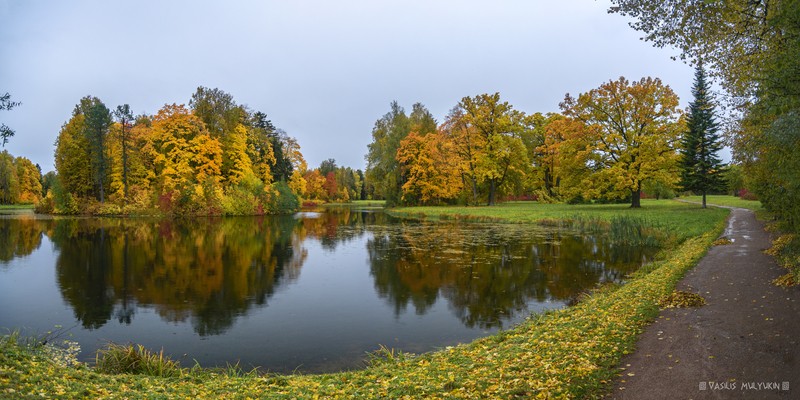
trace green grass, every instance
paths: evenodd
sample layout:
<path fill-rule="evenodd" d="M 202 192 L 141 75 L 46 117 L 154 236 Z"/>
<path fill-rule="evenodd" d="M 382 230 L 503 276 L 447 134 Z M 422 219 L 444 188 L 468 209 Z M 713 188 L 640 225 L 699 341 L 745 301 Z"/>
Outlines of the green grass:
<path fill-rule="evenodd" d="M 355 200 L 345 203 L 326 203 L 322 206 L 331 207 L 371 207 L 369 208 L 376 207 L 385 207 L 385 200 Z"/>
<path fill-rule="evenodd" d="M 31 210 L 31 212 L 34 208 L 34 205 L 30 204 L 0 204 L 0 211 L 26 211 Z"/>
<path fill-rule="evenodd" d="M 600 398 L 619 372 L 618 365 L 623 355 L 633 351 L 637 337 L 657 314 L 659 302 L 671 294 L 677 282 L 705 253 L 722 231 L 727 209 L 703 209 L 696 206 L 672 201 L 647 201 L 642 210 L 630 210 L 623 206 L 572 206 L 517 203 L 495 207 L 403 209 L 395 211 L 417 216 L 421 209 L 433 215 L 460 215 L 464 218 L 493 218 L 521 222 L 535 222 L 583 215 L 609 221 L 622 215 L 643 216 L 671 230 L 685 229 L 696 233 L 679 235 L 684 239 L 663 250 L 656 260 L 637 271 L 626 284 L 597 291 L 573 307 L 532 316 L 512 329 L 465 344 L 419 355 L 403 353 L 384 347 L 370 358 L 370 366 L 360 371 L 315 375 L 289 375 L 233 374 L 198 368 L 181 368 L 176 376 L 164 377 L 128 373 L 118 374 L 102 373 L 92 366 L 66 367 L 9 340 L 0 341 L 0 397 L 95 398 L 436 398 Z"/>
<path fill-rule="evenodd" d="M 761 210 L 763 208 L 759 200 L 744 200 L 738 197 L 726 195 L 706 195 L 706 201 L 708 205 L 716 205 L 749 209 L 755 211 Z M 702 196 L 687 196 L 680 199 L 682 200 L 689 201 L 698 203 L 702 203 Z"/>
<path fill-rule="evenodd" d="M 698 236 L 707 231 L 722 218 L 727 215 L 728 211 L 715 208 L 702 209 L 699 205 L 684 203 L 672 200 L 642 200 L 642 208 L 632 210 L 627 204 L 586 205 L 544 204 L 533 202 L 510 202 L 491 207 L 485 206 L 469 207 L 457 206 L 435 207 L 411 207 L 390 209 L 390 213 L 396 216 L 415 217 L 429 219 L 488 220 L 521 223 L 547 223 L 551 221 L 579 219 L 595 219 L 607 221 L 620 217 L 635 218 L 645 221 L 651 226 L 668 232 L 681 240 Z"/>

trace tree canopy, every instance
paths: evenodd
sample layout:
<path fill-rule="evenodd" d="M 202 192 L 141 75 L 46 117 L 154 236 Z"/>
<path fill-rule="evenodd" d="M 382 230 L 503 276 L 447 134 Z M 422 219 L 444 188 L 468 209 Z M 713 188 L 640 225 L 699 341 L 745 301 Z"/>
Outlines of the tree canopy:
<path fill-rule="evenodd" d="M 292 175 L 295 165 L 304 169 L 305 163 L 296 141 L 273 126 L 264 113 L 252 112 L 236 103 L 231 95 L 221 90 L 199 87 L 192 97 L 189 105 L 167 104 L 153 116 L 143 115 L 134 117 L 128 105 L 118 106 L 113 115 L 98 98 L 87 96 L 81 100 L 69 121 L 64 124 L 56 142 L 56 166 L 58 173 L 54 190 L 52 211 L 67 213 L 83 212 L 104 213 L 146 212 L 150 210 L 178 214 L 255 214 L 290 211 L 280 207 L 297 207 L 297 197 L 306 191 L 301 176 Z M 110 189 L 111 204 L 97 207 L 90 202 L 78 201 L 95 198 L 102 204 L 106 199 L 106 188 Z M 280 159 L 276 159 L 274 148 L 280 148 Z M 294 186 L 286 185 L 287 178 Z"/>
<path fill-rule="evenodd" d="M 581 140 L 585 143 L 591 174 L 586 181 L 586 196 L 608 195 L 612 199 L 631 195 L 631 207 L 640 208 L 640 195 L 644 180 L 656 180 L 671 185 L 677 183 L 676 166 L 677 157 L 676 146 L 682 127 L 677 95 L 657 78 L 647 77 L 633 83 L 621 76 L 575 98 L 568 94 L 561 106 L 564 114 L 585 124 L 587 129 Z"/>

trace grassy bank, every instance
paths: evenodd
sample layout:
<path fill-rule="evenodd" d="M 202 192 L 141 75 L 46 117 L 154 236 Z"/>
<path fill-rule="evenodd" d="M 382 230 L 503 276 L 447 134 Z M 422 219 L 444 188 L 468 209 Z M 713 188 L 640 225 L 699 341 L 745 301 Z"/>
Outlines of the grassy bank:
<path fill-rule="evenodd" d="M 12 340 L 0 342 L 0 397 L 26 397 L 187 398 L 489 398 L 541 397 L 546 398 L 594 398 L 600 396 L 617 373 L 616 366 L 622 356 L 632 351 L 637 336 L 659 311 L 656 304 L 670 293 L 681 276 L 696 264 L 723 229 L 726 210 L 713 209 L 701 210 L 697 206 L 674 202 L 645 202 L 643 210 L 630 210 L 623 206 L 568 206 L 519 203 L 490 208 L 436 208 L 429 212 L 435 215 L 459 215 L 463 218 L 492 218 L 530 222 L 568 218 L 581 213 L 594 218 L 610 220 L 621 215 L 639 214 L 673 231 L 671 222 L 697 233 L 678 235 L 683 240 L 662 252 L 656 261 L 644 267 L 624 286 L 600 290 L 574 307 L 533 316 L 512 329 L 470 343 L 420 355 L 405 354 L 386 349 L 373 356 L 370 367 L 360 371 L 318 375 L 265 375 L 196 369 L 180 369 L 166 377 L 143 375 L 99 373 L 97 369 L 84 365 L 69 367 Z M 398 211 L 418 216 L 422 208 Z"/>
<path fill-rule="evenodd" d="M 745 200 L 738 197 L 727 195 L 707 195 L 706 200 L 708 205 L 715 205 L 733 207 L 744 208 L 756 211 L 761 210 L 762 206 L 760 202 L 756 200 Z M 687 196 L 680 199 L 682 200 L 699 203 L 702 203 L 702 196 Z"/>
<path fill-rule="evenodd" d="M 7 210 L 32 210 L 34 209 L 34 205 L 30 204 L 0 204 L 0 211 Z"/>
<path fill-rule="evenodd" d="M 642 209 L 632 209 L 625 204 L 585 205 L 550 204 L 541 204 L 533 202 L 510 202 L 491 207 L 482 206 L 474 207 L 453 206 L 449 207 L 412 207 L 391 209 L 390 213 L 395 216 L 421 218 L 432 220 L 441 219 L 452 219 L 470 221 L 488 220 L 521 223 L 536 223 L 551 221 L 578 219 L 603 220 L 610 221 L 615 218 L 624 217 L 640 219 L 651 226 L 668 232 L 680 240 L 701 235 L 729 212 L 714 208 L 703 210 L 700 206 L 669 200 L 642 200 Z"/>
<path fill-rule="evenodd" d="M 369 208 L 381 208 L 385 207 L 385 200 L 354 200 L 349 202 L 343 203 L 325 203 L 321 206 L 328 207 L 346 207 Z"/>

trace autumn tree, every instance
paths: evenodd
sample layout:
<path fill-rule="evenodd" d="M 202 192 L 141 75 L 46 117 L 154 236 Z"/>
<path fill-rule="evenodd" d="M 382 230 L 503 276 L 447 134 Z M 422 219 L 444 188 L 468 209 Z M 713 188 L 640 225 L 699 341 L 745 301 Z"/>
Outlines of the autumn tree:
<path fill-rule="evenodd" d="M 253 167 L 254 171 L 259 178 L 266 183 L 276 181 L 287 180 L 291 175 L 291 165 L 285 154 L 282 143 L 280 139 L 280 132 L 267 117 L 265 113 L 259 111 L 254 113 L 250 116 L 248 142 L 248 153 L 253 163 Z"/>
<path fill-rule="evenodd" d="M 223 146 L 223 158 L 222 173 L 224 178 L 229 184 L 236 185 L 245 177 L 253 174 L 253 165 L 247 151 L 247 130 L 244 125 L 238 124 L 233 131 L 226 135 L 226 140 L 227 146 Z M 261 167 L 267 169 L 262 177 L 267 179 L 267 183 L 271 182 L 272 178 L 268 165 Z"/>
<path fill-rule="evenodd" d="M 192 96 L 189 104 L 194 114 L 202 120 L 209 135 L 221 144 L 223 152 L 223 160 L 221 173 L 224 180 L 229 184 L 237 184 L 248 168 L 248 164 L 252 165 L 252 160 L 245 160 L 247 148 L 247 132 L 242 130 L 243 124 L 247 119 L 247 110 L 235 102 L 232 95 L 216 88 L 212 89 L 200 86 Z M 271 182 L 271 171 L 267 171 L 259 178 Z M 243 134 L 245 135 L 243 143 Z"/>
<path fill-rule="evenodd" d="M 366 179 L 374 188 L 375 196 L 386 199 L 388 205 L 398 204 L 400 200 L 403 182 L 401 171 L 398 167 L 396 156 L 400 141 L 406 137 L 410 131 L 410 121 L 403 108 L 396 101 L 391 103 L 391 110 L 375 122 L 372 132 L 372 141 L 368 146 L 368 152 L 365 158 L 367 162 Z"/>
<path fill-rule="evenodd" d="M 19 197 L 19 183 L 16 169 L 14 163 L 14 157 L 5 150 L 0 153 L 0 204 L 12 204 L 16 203 Z"/>
<path fill-rule="evenodd" d="M 306 183 L 305 195 L 310 199 L 324 200 L 326 196 L 325 188 L 326 178 L 320 174 L 318 169 L 314 169 L 307 171 L 303 178 Z"/>
<path fill-rule="evenodd" d="M 722 162 L 717 153 L 721 149 L 721 145 L 710 86 L 706 79 L 705 73 L 701 65 L 697 65 L 695 79 L 692 89 L 694 100 L 690 103 L 686 120 L 687 130 L 682 138 L 680 166 L 681 170 L 682 185 L 685 190 L 698 191 L 702 193 L 702 207 L 706 208 L 706 195 L 709 191 L 720 190 L 723 184 L 722 175 Z"/>
<path fill-rule="evenodd" d="M 558 113 L 551 113 L 543 114 L 538 112 L 525 117 L 524 126 L 521 137 L 526 149 L 531 165 L 530 173 L 525 181 L 525 188 L 532 191 L 541 202 L 564 200 L 569 201 L 579 197 L 582 181 L 588 176 L 586 144 L 581 142 L 585 131 L 583 123 Z"/>
<path fill-rule="evenodd" d="M 796 159 L 794 148 L 788 152 L 784 146 L 795 143 L 791 133 L 799 131 L 796 116 L 800 107 L 800 84 L 797 79 L 800 68 L 800 2 L 793 0 L 747 0 L 713 1 L 671 0 L 658 2 L 642 0 L 613 0 L 614 6 L 609 10 L 635 18 L 632 27 L 645 33 L 645 38 L 659 47 L 671 46 L 679 49 L 681 59 L 693 61 L 702 60 L 708 66 L 710 77 L 716 79 L 727 92 L 728 103 L 738 107 L 726 127 L 733 145 L 733 158 L 742 165 L 748 186 L 757 193 L 764 206 L 786 220 L 800 221 L 800 190 L 796 173 L 785 175 L 785 179 L 777 179 L 776 175 L 784 172 Z"/>
<path fill-rule="evenodd" d="M 16 157 L 14 160 L 14 165 L 16 169 L 16 175 L 18 186 L 18 197 L 15 202 L 26 204 L 37 204 L 42 198 L 42 181 L 41 172 L 37 166 L 30 160 L 24 157 Z"/>
<path fill-rule="evenodd" d="M 326 176 L 331 172 L 335 172 L 338 167 L 335 160 L 336 159 L 330 158 L 322 161 L 319 167 L 319 171 L 322 176 Z"/>
<path fill-rule="evenodd" d="M 641 207 L 640 198 L 643 180 L 652 179 L 671 184 L 677 181 L 676 166 L 677 157 L 676 146 L 682 126 L 677 95 L 657 78 L 645 78 L 631 83 L 621 76 L 575 98 L 568 94 L 560 105 L 565 115 L 582 122 L 587 126 L 586 141 L 591 152 L 589 163 L 593 171 L 591 185 L 586 192 L 588 196 L 597 196 L 603 193 L 611 197 L 631 196 L 631 208 Z"/>
<path fill-rule="evenodd" d="M 161 192 L 175 199 L 185 195 L 191 197 L 193 193 L 204 198 L 215 195 L 208 191 L 214 191 L 221 178 L 222 158 L 222 148 L 218 140 L 212 137 L 201 120 L 182 105 L 165 105 L 153 119 L 152 132 L 150 138 L 152 155 L 154 160 L 155 176 Z"/>
<path fill-rule="evenodd" d="M 0 110 L 10 110 L 17 106 L 18 106 L 22 103 L 16 102 L 11 100 L 11 95 L 7 92 L 0 96 Z M 4 146 L 8 142 L 9 138 L 14 136 L 15 132 L 9 127 L 4 124 L 0 124 L 0 145 Z"/>
<path fill-rule="evenodd" d="M 516 110 L 507 102 L 501 102 L 499 92 L 492 95 L 484 94 L 473 97 L 464 97 L 450 114 L 444 125 L 448 136 L 455 144 L 455 151 L 461 158 L 461 169 L 464 174 L 464 179 L 472 189 L 473 201 L 477 200 L 480 185 L 486 184 L 487 205 L 495 205 L 498 191 L 507 183 L 510 176 L 524 176 L 529 166 L 529 162 L 525 146 L 520 137 L 523 126 L 524 114 Z"/>
<path fill-rule="evenodd" d="M 325 175 L 325 182 L 323 185 L 325 192 L 326 199 L 330 201 L 335 200 L 339 189 L 338 183 L 336 179 L 335 171 L 332 170 Z"/>
<path fill-rule="evenodd" d="M 134 118 L 128 105 L 119 106 L 113 114 L 117 121 L 111 120 L 112 113 L 95 97 L 84 97 L 76 107 L 71 118 L 62 128 L 56 142 L 56 167 L 58 171 L 53 198 L 56 212 L 95 212 L 94 204 L 79 201 L 95 195 L 102 202 L 108 197 L 112 205 L 99 207 L 100 212 L 114 213 L 158 207 L 167 212 L 178 214 L 255 214 L 289 212 L 296 208 L 298 195 L 306 193 L 306 164 L 296 140 L 271 124 L 264 113 L 252 113 L 245 107 L 236 104 L 230 95 L 220 90 L 200 87 L 191 99 L 191 109 L 181 105 L 166 105 L 153 117 L 142 115 Z M 280 147 L 281 161 L 276 160 L 273 147 Z M 277 176 L 282 182 L 273 182 Z"/>
<path fill-rule="evenodd" d="M 402 187 L 403 192 L 402 199 L 404 203 L 413 204 L 432 204 L 455 198 L 463 188 L 458 161 L 453 155 L 453 145 L 442 132 L 434 132 L 423 135 L 412 131 L 407 137 L 402 140 L 398 149 L 397 159 L 404 169 L 403 174 L 407 179 Z"/>
<path fill-rule="evenodd" d="M 90 156 L 87 150 L 89 146 L 89 139 L 83 134 L 84 128 L 85 116 L 76 108 L 72 116 L 62 127 L 56 139 L 55 164 L 59 179 L 67 193 L 80 197 L 86 197 L 91 196 L 93 183 Z"/>
<path fill-rule="evenodd" d="M 308 171 L 308 166 L 300 150 L 300 147 L 296 139 L 287 135 L 283 130 L 278 130 L 279 139 L 284 157 L 291 164 L 291 175 L 288 181 L 288 185 L 293 192 L 299 197 L 305 197 L 308 192 L 307 183 L 305 176 Z"/>
<path fill-rule="evenodd" d="M 204 122 L 206 129 L 211 136 L 219 140 L 228 133 L 232 132 L 242 121 L 246 115 L 244 108 L 238 105 L 231 94 L 217 88 L 207 88 L 200 85 L 192 96 L 189 102 L 189 106 L 195 115 L 196 115 Z"/>
<path fill-rule="evenodd" d="M 86 149 L 91 167 L 91 173 L 93 184 L 93 191 L 102 204 L 105 200 L 105 192 L 104 192 L 108 163 L 106 155 L 106 141 L 112 121 L 111 113 L 104 103 L 97 98 L 92 96 L 85 96 L 76 107 L 75 113 L 79 113 L 84 115 L 83 128 L 82 134 L 85 138 L 88 145 Z"/>
<path fill-rule="evenodd" d="M 130 131 L 132 127 L 133 119 L 133 115 L 128 104 L 117 106 L 114 112 L 114 114 L 119 123 L 120 134 L 119 137 L 121 148 L 122 180 L 124 196 L 127 198 L 128 194 L 128 174 L 129 168 L 128 161 L 129 153 Z"/>
<path fill-rule="evenodd" d="M 696 62 L 702 59 L 710 69 L 712 77 L 719 78 L 724 88 L 733 96 L 746 99 L 754 95 L 757 88 L 756 77 L 762 76 L 764 61 L 776 52 L 780 52 L 784 40 L 783 28 L 774 21 L 792 1 L 748 0 L 714 1 L 676 0 L 653 1 L 647 0 L 612 0 L 613 5 L 608 11 L 633 18 L 631 27 L 644 33 L 644 39 L 661 48 L 668 47 L 676 48 L 680 52 L 679 57 L 685 61 Z"/>

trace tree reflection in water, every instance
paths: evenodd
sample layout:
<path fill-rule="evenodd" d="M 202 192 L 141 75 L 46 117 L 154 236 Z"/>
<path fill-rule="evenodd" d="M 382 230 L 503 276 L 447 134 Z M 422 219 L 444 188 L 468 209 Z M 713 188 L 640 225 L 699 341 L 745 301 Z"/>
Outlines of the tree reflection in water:
<path fill-rule="evenodd" d="M 446 298 L 450 308 L 466 326 L 486 328 L 500 327 L 515 314 L 525 310 L 531 301 L 550 301 L 568 303 L 581 293 L 603 282 L 620 282 L 625 275 L 635 270 L 654 253 L 655 249 L 648 249 L 612 246 L 605 238 L 543 228 L 537 229 L 529 226 L 486 224 L 431 224 L 406 222 L 396 225 L 382 226 L 367 243 L 372 273 L 378 293 L 392 303 L 398 315 L 411 303 L 418 314 L 424 314 L 440 296 Z"/>
<path fill-rule="evenodd" d="M 86 218 L 52 219 L 17 218 L 0 220 L 0 263 L 29 254 L 40 246 L 43 232 L 55 244 L 57 283 L 63 296 L 84 328 L 97 329 L 113 318 L 130 325 L 139 307 L 153 308 L 162 319 L 169 322 L 190 321 L 195 331 L 201 336 L 222 334 L 254 306 L 265 306 L 276 291 L 297 280 L 308 254 L 307 241 L 314 238 L 325 252 L 335 252 L 340 245 L 365 241 L 368 267 L 376 291 L 399 316 L 410 306 L 418 314 L 426 314 L 440 298 L 445 300 L 452 313 L 468 327 L 496 328 L 525 311 L 532 302 L 570 303 L 580 293 L 604 282 L 618 282 L 653 255 L 655 250 L 611 245 L 604 237 L 526 225 L 431 223 L 395 220 L 380 212 L 344 210 L 290 216 L 162 220 L 126 218 Z"/>

